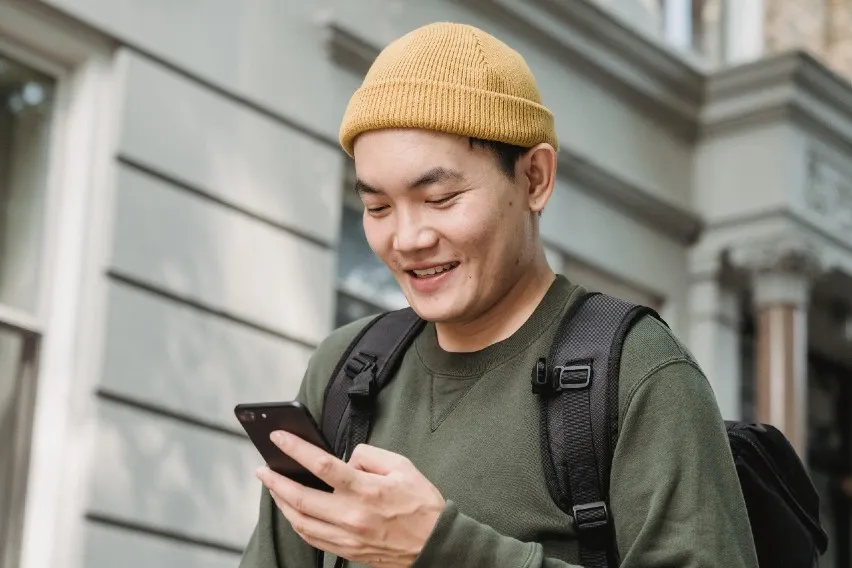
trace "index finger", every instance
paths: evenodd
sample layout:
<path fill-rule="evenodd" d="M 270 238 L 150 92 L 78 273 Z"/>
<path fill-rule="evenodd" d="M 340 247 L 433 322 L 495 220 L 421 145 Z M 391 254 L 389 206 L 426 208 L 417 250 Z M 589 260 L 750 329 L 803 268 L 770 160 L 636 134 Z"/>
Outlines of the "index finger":
<path fill-rule="evenodd" d="M 314 445 L 294 435 L 284 431 L 276 431 L 271 434 L 271 439 L 279 449 L 310 472 L 330 486 L 336 489 L 341 488 L 350 488 L 361 473 L 333 455 Z"/>

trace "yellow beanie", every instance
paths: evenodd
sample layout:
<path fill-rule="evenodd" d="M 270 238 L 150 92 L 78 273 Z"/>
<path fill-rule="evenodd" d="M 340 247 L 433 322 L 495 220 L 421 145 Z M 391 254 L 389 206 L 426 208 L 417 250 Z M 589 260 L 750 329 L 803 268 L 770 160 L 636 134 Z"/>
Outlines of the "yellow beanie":
<path fill-rule="evenodd" d="M 340 144 L 351 157 L 355 138 L 366 131 L 390 128 L 418 128 L 529 147 L 546 142 L 558 148 L 552 113 L 542 105 L 539 91 L 532 73 L 521 55 L 496 38 L 473 26 L 442 22 L 423 26 L 390 43 L 378 56 L 348 104 L 340 129 Z"/>

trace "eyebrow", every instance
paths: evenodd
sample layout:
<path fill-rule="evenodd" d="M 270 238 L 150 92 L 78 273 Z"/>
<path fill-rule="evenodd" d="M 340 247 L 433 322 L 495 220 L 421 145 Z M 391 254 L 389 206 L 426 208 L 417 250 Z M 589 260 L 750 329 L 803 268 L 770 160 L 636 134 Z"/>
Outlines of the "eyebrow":
<path fill-rule="evenodd" d="M 464 179 L 463 173 L 455 170 L 439 166 L 431 169 L 425 172 L 408 185 L 408 189 L 417 189 L 432 185 L 449 181 L 459 181 Z M 366 183 L 359 179 L 356 179 L 354 189 L 359 194 L 383 194 L 384 192 Z"/>

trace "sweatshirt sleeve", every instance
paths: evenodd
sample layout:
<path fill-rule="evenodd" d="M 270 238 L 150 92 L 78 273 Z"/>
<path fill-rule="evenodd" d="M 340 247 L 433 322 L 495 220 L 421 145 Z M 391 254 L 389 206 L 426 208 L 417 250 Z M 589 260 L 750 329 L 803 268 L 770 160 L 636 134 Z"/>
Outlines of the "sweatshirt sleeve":
<path fill-rule="evenodd" d="M 542 545 L 535 543 L 526 543 L 499 533 L 491 527 L 481 523 L 461 513 L 453 501 L 448 501 L 435 527 L 412 568 L 430 568 L 450 566 L 463 566 L 467 568 L 582 568 L 582 567 L 544 556 Z"/>
<path fill-rule="evenodd" d="M 681 568 L 758 568 L 747 511 L 730 450 L 724 424 L 710 385 L 696 364 L 688 358 L 676 358 L 661 363 L 633 385 L 627 396 L 621 431 L 613 459 L 610 497 L 623 568 L 674 566 Z"/>
<path fill-rule="evenodd" d="M 680 356 L 662 362 L 629 386 L 620 435 L 613 460 L 610 498 L 622 568 L 645 568 L 671 566 L 682 568 L 758 568 L 746 509 L 729 448 L 723 421 L 709 383 L 691 359 Z M 545 556 L 541 544 L 523 542 L 507 537 L 461 513 L 453 503 L 449 502 L 414 567 L 422 568 L 462 565 L 468 567 L 566 568 L 576 566 Z"/>

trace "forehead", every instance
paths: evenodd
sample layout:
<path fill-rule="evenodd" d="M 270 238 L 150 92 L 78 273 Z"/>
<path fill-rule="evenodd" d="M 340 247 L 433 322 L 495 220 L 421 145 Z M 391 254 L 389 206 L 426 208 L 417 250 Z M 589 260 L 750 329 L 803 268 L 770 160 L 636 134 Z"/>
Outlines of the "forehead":
<path fill-rule="evenodd" d="M 355 143 L 353 151 L 357 176 L 364 181 L 377 183 L 384 181 L 388 183 L 417 176 L 430 169 L 440 167 L 472 175 L 481 174 L 481 170 L 489 165 L 485 155 L 472 149 L 467 138 L 443 133 L 413 129 L 387 129 L 367 132 L 359 136 Z"/>

